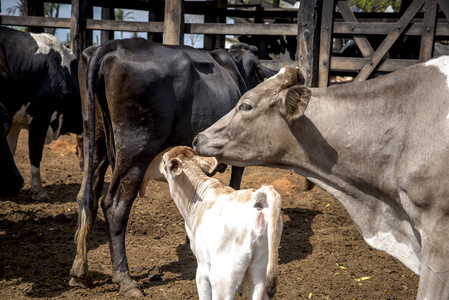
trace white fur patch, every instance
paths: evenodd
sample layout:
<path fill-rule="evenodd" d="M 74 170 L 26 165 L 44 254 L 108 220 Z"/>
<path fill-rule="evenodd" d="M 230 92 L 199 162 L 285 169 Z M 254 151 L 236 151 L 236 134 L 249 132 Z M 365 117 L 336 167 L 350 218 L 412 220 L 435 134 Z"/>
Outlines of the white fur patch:
<path fill-rule="evenodd" d="M 67 48 L 54 36 L 49 34 L 41 33 L 38 34 L 30 33 L 31 35 L 38 44 L 38 48 L 35 54 L 42 54 L 46 55 L 50 53 L 51 49 L 55 50 L 56 52 L 60 53 L 61 57 L 61 66 L 67 67 L 70 73 L 70 64 L 72 60 L 73 62 L 74 57 L 71 51 Z"/>
<path fill-rule="evenodd" d="M 285 73 L 285 67 L 281 68 L 281 69 L 278 73 L 267 79 L 267 80 L 274 79 L 279 75 Z"/>
<path fill-rule="evenodd" d="M 367 243 L 374 248 L 384 251 L 400 260 L 402 262 L 417 275 L 420 275 L 421 262 L 414 253 L 410 251 L 411 246 L 397 241 L 393 234 L 390 232 L 378 232 L 375 237 L 369 238 L 364 238 Z"/>
<path fill-rule="evenodd" d="M 434 59 L 430 60 L 424 64 L 427 66 L 437 66 L 440 71 L 441 72 L 446 75 L 447 79 L 447 84 L 449 88 L 449 56 L 441 56 L 441 57 Z"/>
<path fill-rule="evenodd" d="M 58 139 L 62 125 L 63 120 L 63 116 L 62 113 L 59 117 L 58 127 L 56 131 L 53 131 L 52 127 L 50 125 L 48 128 L 46 138 L 44 144 L 49 144 L 54 140 Z M 51 121 L 52 123 L 56 118 L 57 114 L 56 110 L 52 116 Z"/>

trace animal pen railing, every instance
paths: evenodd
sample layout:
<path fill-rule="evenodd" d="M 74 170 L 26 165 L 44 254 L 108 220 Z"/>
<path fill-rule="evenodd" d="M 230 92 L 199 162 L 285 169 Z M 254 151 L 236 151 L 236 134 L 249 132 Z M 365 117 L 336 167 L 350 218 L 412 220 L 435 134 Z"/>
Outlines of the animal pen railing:
<path fill-rule="evenodd" d="M 356 81 L 366 80 L 375 72 L 391 72 L 410 65 L 426 61 L 433 57 L 435 41 L 449 40 L 449 0 L 402 0 L 400 12 L 394 13 L 354 13 L 349 7 L 346 1 L 323 0 L 321 8 L 318 0 L 306 1 L 304 8 L 300 8 L 298 15 L 298 35 L 299 45 L 298 54 L 296 59 L 299 66 L 307 75 L 308 85 L 324 87 L 328 85 L 330 72 L 348 72 L 354 75 Z M 348 56 L 335 50 L 335 45 L 340 39 L 353 40 L 360 53 L 360 57 Z M 309 18 L 314 12 L 314 19 Z M 321 14 L 315 12 L 321 10 Z"/>
<path fill-rule="evenodd" d="M 365 80 L 375 72 L 389 72 L 429 59 L 433 56 L 435 40 L 449 40 L 449 0 L 402 0 L 400 12 L 391 13 L 353 13 L 346 1 L 326 0 L 313 0 L 301 1 L 300 9 L 265 8 L 261 5 L 228 5 L 227 0 L 206 1 L 158 0 L 130 0 L 126 1 L 110 0 L 56 0 L 51 2 L 72 4 L 71 19 L 51 18 L 43 17 L 43 0 L 28 1 L 28 16 L 1 16 L 0 24 L 5 25 L 28 26 L 35 32 L 44 27 L 57 28 L 70 28 L 72 50 L 78 57 L 83 49 L 92 44 L 91 30 L 101 30 L 102 42 L 113 38 L 110 31 L 148 32 L 150 38 L 161 42 L 164 34 L 164 42 L 170 44 L 182 44 L 184 33 L 205 34 L 205 49 L 211 50 L 217 46 L 224 47 L 224 35 L 258 35 L 262 36 L 283 35 L 298 36 L 298 48 L 296 54 L 296 63 L 305 74 L 307 86 L 327 86 L 329 82 L 329 74 L 338 72 L 354 74 L 356 80 Z M 113 8 L 141 9 L 149 11 L 149 22 L 114 21 Z M 338 52 L 336 45 L 339 40 L 354 40 L 354 46 L 360 54 L 356 56 Z M 184 13 L 205 15 L 205 24 L 184 24 Z M 251 18 L 254 23 L 225 24 L 227 16 L 234 18 Z M 93 6 L 102 6 L 102 20 L 93 20 Z M 275 24 L 271 21 L 276 18 L 288 18 L 297 23 L 285 24 Z M 276 70 L 289 62 L 264 62 Z M 404 57 L 407 47 L 419 52 Z M 405 39 L 408 39 L 415 43 L 399 43 Z"/>

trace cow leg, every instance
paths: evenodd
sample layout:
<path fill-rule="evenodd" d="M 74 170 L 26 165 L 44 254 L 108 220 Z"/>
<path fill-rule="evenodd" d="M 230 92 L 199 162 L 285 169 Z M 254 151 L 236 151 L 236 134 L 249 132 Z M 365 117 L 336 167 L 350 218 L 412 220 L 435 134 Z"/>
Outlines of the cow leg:
<path fill-rule="evenodd" d="M 48 194 L 43 190 L 40 172 L 40 163 L 42 159 L 44 143 L 46 138 L 49 121 L 49 119 L 35 117 L 30 125 L 28 142 L 29 146 L 29 156 L 31 164 L 31 176 L 32 174 L 30 191 L 33 200 L 37 201 L 41 201 L 48 200 Z"/>
<path fill-rule="evenodd" d="M 12 156 L 14 156 L 16 149 L 19 135 L 22 128 L 22 126 L 13 123 L 7 136 L 7 140 Z"/>
<path fill-rule="evenodd" d="M 216 257 L 210 268 L 209 277 L 212 289 L 212 299 L 234 299 L 236 294 L 239 290 L 240 285 L 242 282 L 245 274 L 244 270 L 246 270 L 250 261 L 250 256 L 242 256 L 235 253 L 227 253 L 220 256 Z M 228 261 L 231 257 L 234 261 Z"/>
<path fill-rule="evenodd" d="M 247 279 L 249 286 L 249 292 L 251 300 L 256 299 L 269 299 L 266 289 L 265 283 L 266 277 L 267 260 L 264 262 L 260 260 L 256 260 L 256 261 L 252 263 L 247 273 Z"/>
<path fill-rule="evenodd" d="M 113 269 L 113 281 L 119 284 L 121 293 L 127 296 L 139 297 L 144 295 L 139 291 L 137 283 L 130 278 L 125 245 L 125 236 L 130 210 L 140 188 L 140 185 L 146 171 L 147 165 L 125 168 L 124 165 L 116 164 L 112 180 L 107 194 L 102 203 L 102 207 L 105 217 L 108 235 Z"/>
<path fill-rule="evenodd" d="M 429 299 L 449 299 L 449 263 L 448 259 L 449 255 L 449 241 L 444 238 L 449 230 L 449 216 L 446 215 L 441 217 L 423 236 L 422 245 L 422 260 L 420 273 L 420 278 L 417 297 L 418 300 Z"/>
<path fill-rule="evenodd" d="M 229 185 L 236 190 L 239 190 L 240 188 L 242 178 L 244 170 L 244 167 L 240 167 L 232 166 L 231 178 L 230 181 Z"/>
<path fill-rule="evenodd" d="M 196 281 L 198 293 L 201 300 L 206 299 L 204 300 L 212 299 L 212 292 L 211 285 L 209 279 L 209 267 L 205 264 L 198 264 L 196 275 Z"/>
<path fill-rule="evenodd" d="M 98 202 L 101 196 L 104 183 L 104 177 L 109 165 L 106 150 L 104 136 L 102 131 L 98 131 L 101 135 L 96 137 L 94 149 L 93 170 L 94 170 L 93 195 L 92 201 L 82 201 L 85 199 L 91 199 L 84 196 L 86 188 L 88 175 L 88 159 L 83 157 L 81 159 L 83 162 L 83 179 L 81 187 L 77 197 L 79 215 L 78 222 L 78 228 L 75 239 L 77 243 L 77 253 L 72 266 L 70 273 L 72 277 L 69 283 L 70 286 L 75 286 L 85 288 L 92 286 L 92 279 L 88 271 L 87 250 L 87 240 L 90 234 L 91 229 L 95 221 L 98 209 Z M 84 134 L 81 153 L 88 153 L 89 145 L 89 139 L 86 137 L 87 133 Z"/>

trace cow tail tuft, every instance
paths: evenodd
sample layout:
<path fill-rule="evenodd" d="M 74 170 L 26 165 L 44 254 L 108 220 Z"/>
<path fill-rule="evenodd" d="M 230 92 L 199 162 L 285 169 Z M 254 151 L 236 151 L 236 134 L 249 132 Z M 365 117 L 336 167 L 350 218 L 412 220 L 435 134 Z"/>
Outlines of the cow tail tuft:
<path fill-rule="evenodd" d="M 268 243 L 269 257 L 267 269 L 267 273 L 265 285 L 267 295 L 271 298 L 273 297 L 276 291 L 277 286 L 278 266 L 278 251 L 283 227 L 283 223 L 281 215 L 281 208 L 282 202 L 280 194 L 272 187 L 262 187 L 266 189 L 268 207 L 270 212 L 268 228 Z"/>
<path fill-rule="evenodd" d="M 75 241 L 77 245 L 77 255 L 78 265 L 84 267 L 87 261 L 87 239 L 90 233 L 91 228 L 89 218 L 88 217 L 89 213 L 86 213 L 86 209 L 84 207 L 79 213 L 78 228 L 75 235 Z"/>

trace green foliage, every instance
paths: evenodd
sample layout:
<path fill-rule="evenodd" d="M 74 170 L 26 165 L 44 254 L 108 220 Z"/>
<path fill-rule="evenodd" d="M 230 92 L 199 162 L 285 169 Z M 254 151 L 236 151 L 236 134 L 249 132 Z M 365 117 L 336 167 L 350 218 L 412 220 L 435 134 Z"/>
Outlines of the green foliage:
<path fill-rule="evenodd" d="M 394 11 L 398 11 L 400 7 L 401 0 L 349 0 L 348 2 L 350 6 L 354 11 L 365 12 L 383 12 L 388 6 L 392 6 L 392 7 Z"/>

